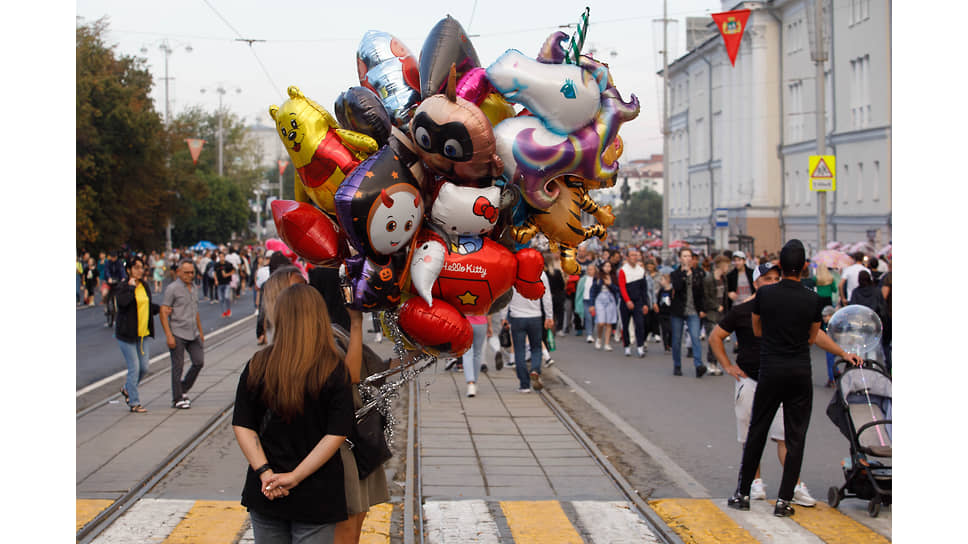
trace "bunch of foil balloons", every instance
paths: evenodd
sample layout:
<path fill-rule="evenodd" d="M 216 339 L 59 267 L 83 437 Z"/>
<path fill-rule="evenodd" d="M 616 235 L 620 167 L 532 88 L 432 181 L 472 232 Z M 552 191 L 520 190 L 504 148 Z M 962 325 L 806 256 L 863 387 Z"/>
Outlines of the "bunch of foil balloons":
<path fill-rule="evenodd" d="M 493 314 L 509 303 L 512 286 L 523 296 L 534 300 L 542 296 L 543 255 L 528 244 L 540 232 L 547 238 L 551 250 L 560 253 L 563 271 L 572 275 L 580 272 L 574 253 L 577 246 L 590 237 L 605 238 L 614 219 L 609 206 L 598 206 L 588 191 L 615 185 L 623 143 L 618 135 L 621 125 L 639 115 L 638 98 L 622 99 L 605 64 L 587 55 L 569 55 L 565 32 L 551 34 L 534 58 L 510 49 L 488 66 L 483 66 L 472 43 L 458 21 L 448 16 L 432 27 L 418 58 L 398 39 L 383 31 L 367 31 L 359 46 L 356 59 L 360 84 L 338 95 L 331 113 L 294 86 L 288 88 L 288 101 L 268 108 L 297 172 L 296 201 L 274 200 L 271 211 L 280 237 L 292 252 L 314 266 L 339 268 L 346 305 L 354 309 L 380 314 L 385 331 L 394 339 L 400 359 L 458 357 L 472 345 L 473 332 L 466 316 Z M 581 224 L 582 211 L 595 219 L 592 225 Z"/>

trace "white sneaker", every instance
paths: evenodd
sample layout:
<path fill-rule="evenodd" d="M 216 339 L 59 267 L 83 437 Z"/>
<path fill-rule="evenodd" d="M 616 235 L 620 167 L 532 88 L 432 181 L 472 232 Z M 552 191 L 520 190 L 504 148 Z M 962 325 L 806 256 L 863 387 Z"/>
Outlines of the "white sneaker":
<path fill-rule="evenodd" d="M 472 397 L 476 396 L 477 389 L 475 383 L 468 383 L 467 386 L 467 390 L 466 394 L 468 397 Z"/>
<path fill-rule="evenodd" d="M 518 390 L 518 392 L 524 394 L 530 393 L 533 391 L 529 388 L 522 388 Z"/>
<path fill-rule="evenodd" d="M 382 332 L 377 332 L 376 335 L 375 339 L 376 343 L 381 343 L 383 339 L 383 337 Z"/>
<path fill-rule="evenodd" d="M 644 345 L 642 346 L 637 347 L 637 353 L 640 358 L 645 356 L 646 353 Z"/>
<path fill-rule="evenodd" d="M 607 351 L 613 351 L 613 348 L 609 345 L 605 345 L 604 350 Z"/>
<path fill-rule="evenodd" d="M 629 346 L 624 348 L 624 353 L 626 357 L 630 357 L 631 355 L 631 347 Z"/>
<path fill-rule="evenodd" d="M 766 491 L 765 484 L 762 479 L 754 479 L 749 496 L 750 500 L 766 500 Z"/>
<path fill-rule="evenodd" d="M 814 507 L 817 501 L 810 495 L 808 490 L 804 483 L 800 481 L 795 488 L 794 492 L 793 503 L 806 507 Z"/>
<path fill-rule="evenodd" d="M 658 344 L 662 342 L 661 336 L 659 335 L 654 335 L 654 339 L 653 342 Z"/>
<path fill-rule="evenodd" d="M 594 342 L 594 346 L 596 350 L 600 350 L 602 346 L 601 343 L 602 342 L 598 339 L 595 339 Z"/>
<path fill-rule="evenodd" d="M 592 335 L 588 335 L 586 338 L 586 342 L 588 343 L 592 343 L 596 341 Z"/>

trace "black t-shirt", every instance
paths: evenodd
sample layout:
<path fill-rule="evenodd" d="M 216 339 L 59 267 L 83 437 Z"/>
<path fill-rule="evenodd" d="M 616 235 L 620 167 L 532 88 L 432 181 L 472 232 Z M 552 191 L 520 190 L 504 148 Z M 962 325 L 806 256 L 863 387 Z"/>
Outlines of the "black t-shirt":
<path fill-rule="evenodd" d="M 761 369 L 774 368 L 803 368 L 810 369 L 809 332 L 812 324 L 822 322 L 822 303 L 818 295 L 795 280 L 783 279 L 779 283 L 758 288 L 752 313 L 760 316 L 762 331 L 760 355 Z"/>
<path fill-rule="evenodd" d="M 256 431 L 270 465 L 275 473 L 291 472 L 306 457 L 325 435 L 347 436 L 353 426 L 354 414 L 353 399 L 348 374 L 345 369 L 334 371 L 316 398 L 307 394 L 303 413 L 288 422 L 266 408 L 261 398 L 261 387 L 254 391 L 248 389 L 249 363 L 241 374 L 237 392 L 232 424 Z M 337 452 L 323 466 L 290 491 L 287 497 L 269 500 L 261 493 L 261 481 L 250 465 L 247 469 L 241 504 L 258 513 L 282 519 L 318 524 L 337 522 L 347 518 L 342 462 Z M 265 428 L 260 431 L 265 416 Z"/>
<path fill-rule="evenodd" d="M 753 300 L 732 306 L 717 326 L 729 333 L 736 332 L 739 349 L 736 360 L 737 366 L 751 379 L 758 380 L 760 361 L 760 338 L 754 335 L 752 325 Z"/>
<path fill-rule="evenodd" d="M 235 269 L 232 263 L 227 261 L 215 264 L 215 271 L 217 278 L 219 285 L 231 283 L 231 278 Z"/>

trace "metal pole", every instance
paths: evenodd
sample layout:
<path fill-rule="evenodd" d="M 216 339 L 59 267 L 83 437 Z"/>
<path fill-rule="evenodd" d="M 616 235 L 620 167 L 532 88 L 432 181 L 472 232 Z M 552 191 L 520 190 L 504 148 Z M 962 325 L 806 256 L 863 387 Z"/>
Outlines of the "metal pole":
<path fill-rule="evenodd" d="M 817 102 L 816 107 L 816 132 L 817 154 L 824 155 L 826 150 L 825 101 L 824 63 L 826 56 L 823 40 L 823 0 L 815 0 L 815 46 L 817 53 L 815 60 L 816 72 L 815 81 Z M 817 191 L 818 211 L 818 241 L 820 250 L 826 248 L 827 244 L 827 191 Z"/>
<path fill-rule="evenodd" d="M 164 79 L 165 83 L 165 125 L 168 126 L 170 121 L 169 85 L 168 61 L 171 50 L 168 46 L 167 40 L 166 39 L 162 46 L 165 60 L 165 75 Z M 172 227 L 172 222 L 171 217 L 169 217 L 166 224 L 166 252 L 171 253 L 173 247 L 171 235 Z"/>
<path fill-rule="evenodd" d="M 662 122 L 663 148 L 663 200 L 662 233 L 663 249 L 667 250 L 670 240 L 669 224 L 670 206 L 669 159 L 668 154 L 669 148 L 668 141 L 669 137 L 668 122 L 668 58 L 667 51 L 668 47 L 667 32 L 668 21 L 667 14 L 667 0 L 663 0 L 663 99 Z"/>
<path fill-rule="evenodd" d="M 219 108 L 217 113 L 218 125 L 218 158 L 217 162 L 218 168 L 218 174 L 221 178 L 223 174 L 223 139 L 222 116 L 222 98 L 225 92 L 224 88 L 219 86 L 216 91 L 219 96 Z"/>

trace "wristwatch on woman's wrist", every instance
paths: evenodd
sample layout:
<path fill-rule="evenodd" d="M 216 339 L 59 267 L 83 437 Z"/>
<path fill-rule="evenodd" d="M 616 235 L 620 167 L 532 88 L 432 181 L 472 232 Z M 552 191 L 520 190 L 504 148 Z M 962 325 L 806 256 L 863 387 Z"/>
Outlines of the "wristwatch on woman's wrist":
<path fill-rule="evenodd" d="M 255 474 L 258 476 L 271 469 L 270 465 L 267 463 L 256 469 L 255 470 Z"/>

